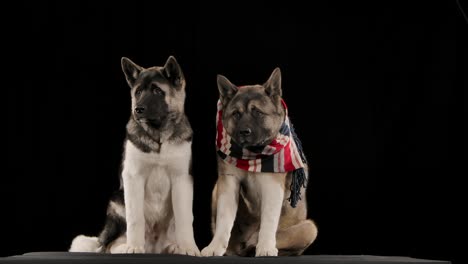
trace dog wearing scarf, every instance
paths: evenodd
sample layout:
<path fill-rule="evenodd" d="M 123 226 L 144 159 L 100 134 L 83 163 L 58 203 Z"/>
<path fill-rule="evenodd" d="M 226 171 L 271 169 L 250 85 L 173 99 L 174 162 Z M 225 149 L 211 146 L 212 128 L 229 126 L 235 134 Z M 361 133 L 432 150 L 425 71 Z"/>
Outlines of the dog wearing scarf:
<path fill-rule="evenodd" d="M 300 143 L 289 119 L 286 105 L 282 98 L 281 77 L 280 69 L 276 68 L 264 85 L 251 85 L 239 87 L 233 84 L 224 76 L 218 74 L 217 81 L 220 97 L 218 103 L 216 144 L 218 164 L 218 179 L 212 194 L 212 230 L 214 235 L 210 244 L 200 252 L 204 256 L 236 255 L 241 256 L 275 256 L 300 255 L 316 238 L 318 230 L 314 222 L 307 218 L 307 207 L 305 193 L 307 181 L 307 163 Z"/>

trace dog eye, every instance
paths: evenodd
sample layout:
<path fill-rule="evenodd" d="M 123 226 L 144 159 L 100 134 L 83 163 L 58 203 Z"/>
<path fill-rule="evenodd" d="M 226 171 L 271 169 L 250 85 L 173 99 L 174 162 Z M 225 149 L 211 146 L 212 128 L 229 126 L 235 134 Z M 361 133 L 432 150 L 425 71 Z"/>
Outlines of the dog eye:
<path fill-rule="evenodd" d="M 142 90 L 140 89 L 135 92 L 136 95 L 140 95 L 142 92 Z"/>
<path fill-rule="evenodd" d="M 153 85 L 152 91 L 154 94 L 163 95 L 164 95 L 164 92 L 160 87 Z"/>
<path fill-rule="evenodd" d="M 262 116 L 265 114 L 256 108 L 252 108 L 254 109 L 252 111 L 254 115 L 258 116 Z"/>
<path fill-rule="evenodd" d="M 236 111 L 232 113 L 233 117 L 237 119 L 240 119 L 241 115 L 242 114 L 238 111 Z"/>

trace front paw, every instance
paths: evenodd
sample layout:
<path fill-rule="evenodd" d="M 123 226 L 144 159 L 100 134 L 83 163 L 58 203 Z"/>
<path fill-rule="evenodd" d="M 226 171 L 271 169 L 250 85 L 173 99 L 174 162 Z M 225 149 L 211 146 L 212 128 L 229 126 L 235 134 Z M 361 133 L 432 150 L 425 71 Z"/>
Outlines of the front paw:
<path fill-rule="evenodd" d="M 181 243 L 180 245 L 178 244 L 173 244 L 169 246 L 167 251 L 168 251 L 169 254 L 188 255 L 193 256 L 201 256 L 201 254 L 196 244 L 194 243 Z"/>
<path fill-rule="evenodd" d="M 125 243 L 120 245 L 119 245 L 112 249 L 111 252 L 111 253 L 116 254 L 126 254 L 141 253 L 145 253 L 145 251 L 144 247 L 140 246 L 133 246 Z"/>
<path fill-rule="evenodd" d="M 256 257 L 269 256 L 278 256 L 278 249 L 273 245 L 266 245 L 258 243 L 256 249 Z"/>
<path fill-rule="evenodd" d="M 202 250 L 201 255 L 206 257 L 211 256 L 222 256 L 224 255 L 226 251 L 226 247 L 224 247 L 218 244 L 219 245 L 214 245 L 217 243 L 210 243 L 210 245 L 209 245 Z"/>

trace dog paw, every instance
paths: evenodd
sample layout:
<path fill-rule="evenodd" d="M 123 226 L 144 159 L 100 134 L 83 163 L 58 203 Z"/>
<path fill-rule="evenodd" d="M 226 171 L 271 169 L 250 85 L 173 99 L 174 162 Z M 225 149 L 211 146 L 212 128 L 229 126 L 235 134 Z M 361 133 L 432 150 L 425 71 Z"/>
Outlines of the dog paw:
<path fill-rule="evenodd" d="M 198 248 L 195 243 L 181 243 L 180 245 L 178 244 L 173 244 L 169 246 L 167 250 L 169 254 L 187 255 L 194 256 L 201 256 L 201 254 Z"/>
<path fill-rule="evenodd" d="M 206 257 L 213 256 L 222 256 L 224 255 L 226 251 L 226 247 L 223 247 L 219 245 L 216 245 L 210 244 L 202 250 L 201 255 Z"/>
<path fill-rule="evenodd" d="M 274 246 L 266 246 L 258 244 L 256 248 L 256 257 L 269 256 L 278 256 L 278 249 Z"/>
<path fill-rule="evenodd" d="M 129 244 L 121 244 L 112 249 L 111 253 L 116 254 L 128 254 L 141 253 L 145 253 L 144 247 L 128 245 Z"/>

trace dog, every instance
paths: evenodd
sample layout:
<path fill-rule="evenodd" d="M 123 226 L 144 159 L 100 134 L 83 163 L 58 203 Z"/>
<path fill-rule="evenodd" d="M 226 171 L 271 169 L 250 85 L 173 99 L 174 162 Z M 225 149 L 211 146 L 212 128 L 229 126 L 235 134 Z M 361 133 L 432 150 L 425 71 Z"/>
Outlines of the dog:
<path fill-rule="evenodd" d="M 193 196 L 193 182 L 191 174 L 191 155 L 192 129 L 184 112 L 185 92 L 186 82 L 181 68 L 174 57 L 170 56 L 163 67 L 143 68 L 124 56 L 120 61 L 127 82 L 131 89 L 132 109 L 130 118 L 127 124 L 121 175 L 121 188 L 111 197 L 107 210 L 107 217 L 102 231 L 98 237 L 77 236 L 72 242 L 69 252 L 144 253 L 182 254 L 199 256 L 200 252 L 194 239 L 192 206 Z"/>
<path fill-rule="evenodd" d="M 238 87 L 221 75 L 217 75 L 217 83 L 220 95 L 217 118 L 217 150 L 218 178 L 212 193 L 212 227 L 213 237 L 211 243 L 201 251 L 202 256 L 219 256 L 226 255 L 249 256 L 274 256 L 301 255 L 317 237 L 318 230 L 314 222 L 307 218 L 307 207 L 305 194 L 307 171 L 307 163 L 299 140 L 288 118 L 286 105 L 282 99 L 281 70 L 277 67 L 263 85 L 251 85 Z"/>

